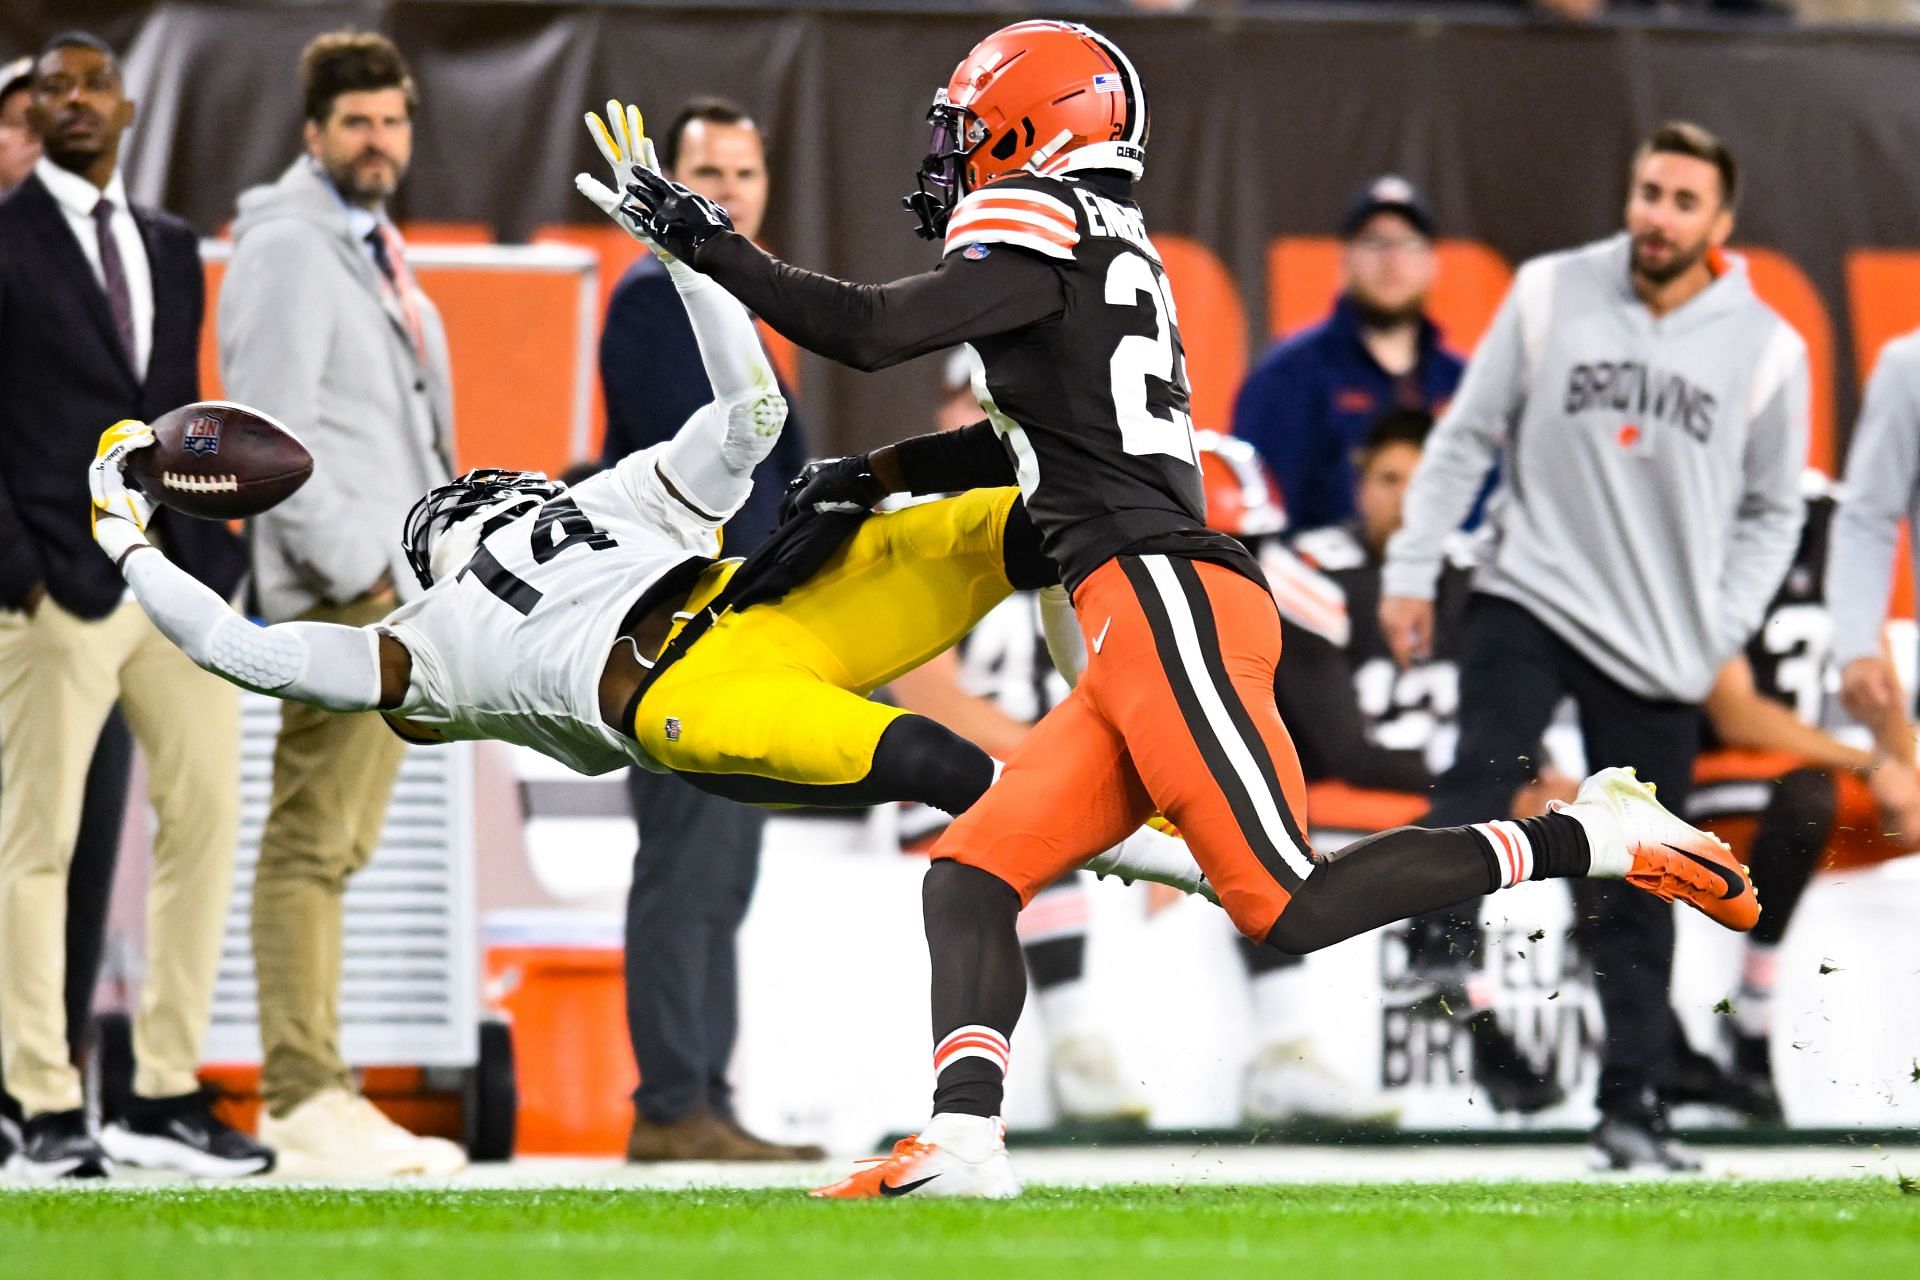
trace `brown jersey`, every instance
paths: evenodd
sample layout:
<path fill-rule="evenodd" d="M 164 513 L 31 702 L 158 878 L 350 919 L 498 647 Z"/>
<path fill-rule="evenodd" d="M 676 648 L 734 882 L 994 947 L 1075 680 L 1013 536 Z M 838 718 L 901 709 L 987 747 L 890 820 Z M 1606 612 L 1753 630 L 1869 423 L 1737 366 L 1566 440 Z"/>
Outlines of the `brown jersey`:
<path fill-rule="evenodd" d="M 1223 561 L 1258 579 L 1257 571 L 1237 541 L 1206 529 L 1204 491 L 1191 427 L 1184 355 L 1171 289 L 1140 213 L 1122 181 L 1019 175 L 968 196 L 954 210 L 944 248 L 949 257 L 1024 251 L 1049 261 L 1060 281 L 1063 309 L 1047 322 L 974 340 L 984 374 L 974 387 L 989 420 L 1014 460 L 1016 477 L 1048 551 L 1073 585 L 1115 554 L 1160 552 Z"/>
<path fill-rule="evenodd" d="M 985 373 L 975 386 L 991 426 L 903 443 L 900 460 L 916 493 L 1017 481 L 1048 553 L 1071 588 L 1115 555 L 1160 553 L 1218 561 L 1260 582 L 1259 570 L 1239 542 L 1205 528 L 1204 494 L 1190 427 L 1184 357 L 1170 289 L 1125 178 L 1102 172 L 1062 178 L 1016 175 L 969 195 L 953 210 L 941 263 L 932 271 L 884 285 L 855 285 L 804 272 L 773 260 L 736 234 L 717 237 L 702 248 L 697 263 L 777 330 L 805 347 L 858 368 L 878 368 L 965 341 L 976 348 Z"/>

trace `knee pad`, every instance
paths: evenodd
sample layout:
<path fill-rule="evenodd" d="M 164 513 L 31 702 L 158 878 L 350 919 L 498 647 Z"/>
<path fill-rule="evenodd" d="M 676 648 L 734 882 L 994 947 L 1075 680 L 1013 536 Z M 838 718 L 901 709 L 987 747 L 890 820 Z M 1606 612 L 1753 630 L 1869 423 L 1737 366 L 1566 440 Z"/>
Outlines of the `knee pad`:
<path fill-rule="evenodd" d="M 925 716 L 909 714 L 898 717 L 884 730 L 875 748 L 869 780 L 888 792 L 912 799 L 957 816 L 980 798 L 991 784 L 995 773 L 992 760 L 983 750 Z"/>

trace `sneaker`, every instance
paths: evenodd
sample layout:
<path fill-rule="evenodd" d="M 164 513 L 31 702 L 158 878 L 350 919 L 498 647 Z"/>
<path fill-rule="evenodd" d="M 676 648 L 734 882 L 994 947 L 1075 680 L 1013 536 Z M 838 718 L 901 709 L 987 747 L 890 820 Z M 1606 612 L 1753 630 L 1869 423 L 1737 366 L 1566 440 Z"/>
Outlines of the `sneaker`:
<path fill-rule="evenodd" d="M 1017 1197 L 1022 1191 L 1005 1149 L 1004 1129 L 999 1119 L 947 1114 L 935 1116 L 921 1133 L 898 1141 L 889 1155 L 868 1158 L 859 1162 L 866 1167 L 833 1184 L 813 1190 L 810 1195 L 817 1198 L 895 1198 L 905 1196 L 983 1198 L 1000 1199 Z"/>
<path fill-rule="evenodd" d="M 76 1110 L 41 1113 L 25 1120 L 18 1149 L 8 1162 L 8 1172 L 31 1181 L 50 1181 L 62 1179 L 105 1178 L 112 1173 L 112 1161 L 89 1128 L 84 1111 Z"/>
<path fill-rule="evenodd" d="M 1052 1046 L 1048 1064 L 1049 1083 L 1058 1116 L 1063 1121 L 1144 1123 L 1150 1109 L 1134 1084 L 1125 1078 L 1119 1068 L 1117 1058 L 1106 1038 L 1096 1034 L 1071 1034 L 1060 1037 Z"/>
<path fill-rule="evenodd" d="M 122 1117 L 103 1127 L 100 1143 L 114 1160 L 135 1167 L 171 1170 L 202 1178 L 233 1178 L 263 1173 L 274 1168 L 275 1152 L 218 1119 L 211 1108 L 215 1095 L 205 1090 L 184 1095 L 152 1100 L 132 1094 Z"/>
<path fill-rule="evenodd" d="M 1473 1047 L 1472 1080 L 1486 1095 L 1496 1112 L 1531 1115 L 1558 1105 L 1565 1100 L 1566 1092 L 1552 1072 L 1538 1072 L 1489 1009 L 1482 1010 L 1468 1019 L 1466 1024 Z"/>
<path fill-rule="evenodd" d="M 296 1178 L 375 1178 L 405 1176 L 447 1176 L 466 1168 L 466 1153 L 456 1144 L 442 1138 L 417 1136 L 391 1121 L 363 1096 L 338 1089 L 327 1089 L 311 1097 L 282 1118 L 263 1113 L 260 1123 L 260 1139 L 278 1152 L 277 1173 Z"/>
<path fill-rule="evenodd" d="M 1249 1121 L 1268 1123 L 1299 1119 L 1330 1120 L 1380 1124 L 1396 1120 L 1399 1110 L 1357 1090 L 1347 1079 L 1320 1061 L 1307 1041 L 1286 1041 L 1263 1046 L 1251 1058 L 1243 1079 L 1242 1110 Z"/>
<path fill-rule="evenodd" d="M 702 1109 L 670 1122 L 655 1123 L 636 1113 L 628 1140 L 625 1158 L 632 1164 L 683 1161 L 765 1162 L 810 1161 L 824 1160 L 825 1152 L 815 1145 L 789 1146 L 769 1142 L 747 1132 L 734 1121 Z"/>
<path fill-rule="evenodd" d="M 1736 861 L 1729 847 L 1716 836 L 1689 825 L 1665 809 L 1655 797 L 1654 786 L 1638 781 L 1632 769 L 1615 767 L 1596 772 L 1583 783 L 1573 804 L 1549 806 L 1581 821 L 1588 834 L 1595 868 L 1625 866 L 1625 881 L 1666 901 L 1683 901 L 1724 926 L 1743 933 L 1758 923 L 1760 906 L 1746 868 Z"/>
<path fill-rule="evenodd" d="M 1603 1112 L 1599 1124 L 1589 1133 L 1587 1151 L 1589 1166 L 1597 1171 L 1654 1170 L 1681 1173 L 1699 1172 L 1702 1164 L 1696 1155 L 1672 1136 L 1663 1108 L 1655 1107 L 1610 1113 Z"/>
<path fill-rule="evenodd" d="M 736 1136 L 757 1147 L 779 1153 L 774 1159 L 796 1162 L 820 1162 L 826 1158 L 826 1151 L 822 1146 L 812 1143 L 784 1144 L 761 1138 L 745 1129 L 736 1117 L 726 1116 L 722 1120 Z"/>
<path fill-rule="evenodd" d="M 0 1169 L 4 1169 L 9 1161 L 23 1147 L 22 1122 L 23 1118 L 17 1100 L 0 1088 Z"/>

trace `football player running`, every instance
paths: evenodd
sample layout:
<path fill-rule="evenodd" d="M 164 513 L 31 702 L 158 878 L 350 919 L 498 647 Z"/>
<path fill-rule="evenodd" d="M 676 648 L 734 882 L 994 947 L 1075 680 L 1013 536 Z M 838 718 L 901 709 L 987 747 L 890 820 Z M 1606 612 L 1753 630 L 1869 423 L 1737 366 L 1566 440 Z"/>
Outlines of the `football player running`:
<path fill-rule="evenodd" d="M 1684 900 L 1734 929 L 1752 928 L 1759 907 L 1743 874 L 1718 841 L 1673 817 L 1623 768 L 1590 777 L 1573 806 L 1537 817 L 1441 830 L 1393 829 L 1322 860 L 1306 841 L 1302 771 L 1273 699 L 1280 619 L 1259 567 L 1239 543 L 1206 527 L 1174 301 L 1132 191 L 1147 154 L 1147 106 L 1136 70 L 1112 42 L 1079 24 L 1035 20 L 1006 27 L 974 47 L 933 100 L 931 148 L 908 206 L 943 252 L 935 269 L 883 285 L 856 285 L 789 267 L 732 232 L 721 210 L 642 165 L 633 168 L 623 215 L 799 345 L 861 369 L 880 368 L 963 341 L 984 361 L 975 389 L 990 422 L 811 467 L 793 497 L 799 508 L 867 507 L 891 491 L 930 493 L 1016 482 L 1071 595 L 1089 655 L 1081 682 L 1023 739 L 996 785 L 937 842 L 923 892 L 931 963 L 935 1085 L 932 1120 L 887 1156 L 817 1194 L 839 1197 L 1018 1194 L 999 1117 L 1009 1042 L 1027 988 L 1015 924 L 1020 906 L 1039 888 L 1133 830 L 1158 807 L 1177 824 L 1239 930 L 1291 954 L 1311 951 L 1391 921 L 1530 879 L 1587 875 L 1621 878 L 1664 898 Z"/>

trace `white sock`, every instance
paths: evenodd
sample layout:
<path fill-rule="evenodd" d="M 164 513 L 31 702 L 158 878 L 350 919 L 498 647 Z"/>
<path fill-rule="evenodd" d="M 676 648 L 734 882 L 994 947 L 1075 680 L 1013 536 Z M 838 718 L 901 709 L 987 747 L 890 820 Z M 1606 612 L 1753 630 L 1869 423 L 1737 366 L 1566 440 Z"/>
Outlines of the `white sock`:
<path fill-rule="evenodd" d="M 1632 868 L 1632 857 L 1619 818 L 1604 801 L 1596 800 L 1588 802 L 1576 802 L 1563 808 L 1560 812 L 1579 821 L 1587 836 L 1590 855 L 1589 878 L 1624 878 Z"/>
<path fill-rule="evenodd" d="M 1261 1047 L 1307 1039 L 1310 982 L 1307 965 L 1296 965 L 1259 974 L 1248 984 L 1252 1035 L 1255 1045 Z"/>
<path fill-rule="evenodd" d="M 960 1113 L 936 1113 L 921 1130 L 918 1136 L 921 1141 L 939 1146 L 954 1155 L 971 1163 L 977 1163 L 989 1157 L 1002 1142 L 1003 1127 L 999 1117 L 983 1117 Z"/>

